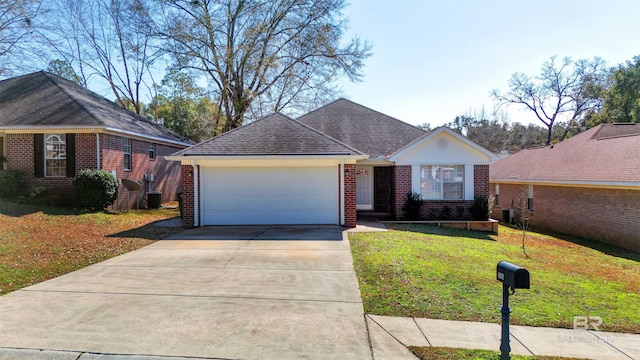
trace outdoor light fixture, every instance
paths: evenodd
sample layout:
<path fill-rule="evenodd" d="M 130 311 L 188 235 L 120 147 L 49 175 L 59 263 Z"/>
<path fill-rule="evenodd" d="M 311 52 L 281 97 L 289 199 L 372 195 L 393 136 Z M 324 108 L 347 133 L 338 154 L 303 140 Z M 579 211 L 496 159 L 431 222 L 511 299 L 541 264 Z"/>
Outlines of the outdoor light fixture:
<path fill-rule="evenodd" d="M 190 170 L 188 173 L 188 177 L 193 177 L 193 170 Z"/>

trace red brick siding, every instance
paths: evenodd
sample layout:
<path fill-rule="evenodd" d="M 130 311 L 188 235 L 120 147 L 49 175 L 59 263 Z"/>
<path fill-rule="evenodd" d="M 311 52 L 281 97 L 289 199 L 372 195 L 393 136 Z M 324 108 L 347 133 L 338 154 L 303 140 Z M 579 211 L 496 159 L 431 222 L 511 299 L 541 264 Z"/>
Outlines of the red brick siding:
<path fill-rule="evenodd" d="M 640 220 L 640 191 L 634 190 L 601 189 L 587 188 L 551 186 L 541 186 L 533 185 L 533 204 L 534 211 L 531 225 L 540 228 L 587 238 L 619 246 L 628 249 L 640 252 Z M 503 184 L 500 187 L 500 206 L 494 206 L 492 210 L 492 217 L 502 220 L 502 209 L 511 208 L 516 206 L 520 197 L 524 195 L 524 185 Z M 491 197 L 495 189 L 491 185 Z"/>
<path fill-rule="evenodd" d="M 489 196 L 489 165 L 474 165 L 474 196 Z"/>
<path fill-rule="evenodd" d="M 33 149 L 34 145 L 33 134 L 7 134 L 6 138 L 7 158 L 7 167 L 8 169 L 21 171 L 23 174 L 24 188 L 28 190 L 34 186 L 34 153 Z"/>
<path fill-rule="evenodd" d="M 182 203 L 183 211 L 182 211 L 183 227 L 190 228 L 194 226 L 194 180 L 193 176 L 195 171 L 191 165 L 182 165 L 181 169 L 182 173 Z"/>
<path fill-rule="evenodd" d="M 156 144 L 156 155 L 154 160 L 149 159 L 149 141 L 131 139 L 131 170 L 124 170 L 124 137 L 108 134 L 101 134 L 101 166 L 103 170 L 110 171 L 115 170 L 117 179 L 128 179 L 138 181 L 142 184 L 142 190 L 137 193 L 131 192 L 128 207 L 132 208 L 136 206 L 136 195 L 139 199 L 140 206 L 146 206 L 146 191 L 162 191 L 162 202 L 177 200 L 177 194 L 181 184 L 181 168 L 179 162 L 167 161 L 163 157 L 182 149 L 178 147 Z M 127 189 L 121 185 L 118 190 L 119 195 L 116 204 L 118 209 L 127 207 Z M 154 174 L 154 181 L 148 182 L 143 180 L 144 174 Z"/>
<path fill-rule="evenodd" d="M 109 134 L 100 134 L 101 162 L 101 168 L 108 171 L 116 170 L 116 178 L 142 179 L 143 174 L 148 173 L 154 174 L 155 180 L 151 186 L 151 190 L 163 191 L 163 202 L 175 200 L 176 193 L 180 184 L 180 163 L 166 161 L 163 156 L 171 154 L 182 148 L 156 144 L 156 159 L 151 162 L 148 158 L 148 141 L 132 140 L 132 155 L 133 171 L 125 172 L 123 168 L 122 137 Z M 61 193 L 65 196 L 73 196 L 72 178 L 34 178 L 34 145 L 33 134 L 7 134 L 7 168 L 22 171 L 24 181 L 24 189 L 28 190 L 36 186 L 42 186 Z M 76 172 L 80 170 L 97 168 L 96 145 L 96 134 L 88 133 L 78 133 L 75 137 L 75 162 Z M 126 204 L 126 189 L 120 185 L 118 200 L 116 204 L 117 208 L 124 208 Z M 135 207 L 136 201 L 135 196 L 131 196 L 129 207 Z M 142 192 L 138 195 L 141 200 L 140 205 L 145 205 Z"/>
<path fill-rule="evenodd" d="M 394 207 L 393 212 L 396 218 L 400 219 L 403 217 L 402 206 L 403 206 L 407 196 L 407 194 L 412 192 L 412 182 L 411 165 L 401 165 L 393 167 L 393 180 L 394 184 L 393 199 Z"/>
<path fill-rule="evenodd" d="M 429 200 L 422 202 L 421 217 L 426 220 L 471 220 L 473 219 L 469 209 L 473 205 L 474 201 L 462 200 L 457 201 L 453 200 Z"/>
<path fill-rule="evenodd" d="M 392 211 L 393 187 L 393 167 L 374 167 L 373 172 L 374 170 L 374 211 L 387 213 Z"/>
<path fill-rule="evenodd" d="M 355 172 L 356 164 L 345 164 L 344 184 L 345 188 L 344 192 L 345 202 L 345 226 L 350 227 L 355 227 L 356 225 L 357 212 L 356 207 L 356 170 Z"/>

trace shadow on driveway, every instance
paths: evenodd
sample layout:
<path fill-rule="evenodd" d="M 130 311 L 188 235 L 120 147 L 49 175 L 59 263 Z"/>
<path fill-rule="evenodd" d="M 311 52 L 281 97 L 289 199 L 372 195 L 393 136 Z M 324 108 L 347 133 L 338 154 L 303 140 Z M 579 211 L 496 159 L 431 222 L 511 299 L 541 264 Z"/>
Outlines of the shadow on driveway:
<path fill-rule="evenodd" d="M 251 226 L 208 226 L 197 228 L 189 229 L 165 239 L 166 240 L 308 240 L 339 241 L 343 240 L 343 232 L 346 228 L 334 225 L 255 225 Z"/>

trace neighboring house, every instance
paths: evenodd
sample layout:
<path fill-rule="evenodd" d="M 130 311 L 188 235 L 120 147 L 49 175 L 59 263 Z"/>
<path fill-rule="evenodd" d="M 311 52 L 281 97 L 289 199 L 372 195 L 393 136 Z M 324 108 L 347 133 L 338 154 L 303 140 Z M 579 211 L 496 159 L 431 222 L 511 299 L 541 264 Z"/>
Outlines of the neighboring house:
<path fill-rule="evenodd" d="M 189 141 L 162 127 L 149 121 L 74 83 L 46 72 L 37 72 L 6 80 L 0 81 L 0 154 L 8 158 L 3 168 L 22 172 L 25 190 L 40 186 L 72 197 L 72 179 L 78 171 L 84 169 L 99 169 L 112 172 L 118 179 L 131 179 L 141 183 L 142 191 L 130 195 L 127 205 L 127 190 L 120 185 L 117 207 L 136 207 L 136 196 L 142 199 L 147 191 L 161 191 L 163 201 L 175 200 L 180 184 L 180 165 L 166 160 L 165 156 L 190 146 Z"/>
<path fill-rule="evenodd" d="M 425 218 L 438 217 L 445 212 L 456 218 L 470 218 L 468 208 L 473 204 L 475 196 L 489 196 L 489 162 L 496 157 L 488 151 L 447 128 L 440 128 L 428 133 L 418 128 L 344 99 L 339 99 L 295 120 L 280 114 L 271 115 L 167 157 L 181 162 L 183 171 L 184 226 L 235 224 L 336 224 L 354 227 L 358 209 L 387 213 L 401 219 L 403 205 L 409 192 L 421 193 L 424 200 L 423 214 Z"/>
<path fill-rule="evenodd" d="M 494 201 L 492 217 L 505 220 L 503 213 L 508 217 L 524 206 L 532 211 L 531 225 L 541 228 L 597 240 L 640 252 L 640 124 L 603 124 L 554 145 L 536 149 L 524 150 L 491 165 L 491 191 Z"/>

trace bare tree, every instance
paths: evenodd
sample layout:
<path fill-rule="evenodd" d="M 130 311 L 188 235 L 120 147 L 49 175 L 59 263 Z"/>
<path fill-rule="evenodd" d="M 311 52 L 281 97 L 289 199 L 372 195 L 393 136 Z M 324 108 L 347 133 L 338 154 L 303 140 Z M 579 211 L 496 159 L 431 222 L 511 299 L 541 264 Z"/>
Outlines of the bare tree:
<path fill-rule="evenodd" d="M 29 40 L 34 29 L 34 19 L 41 14 L 41 4 L 40 0 L 0 0 L 0 75 L 7 71 L 11 65 L 7 59 L 8 55 L 14 55 L 19 56 L 26 49 L 25 43 Z"/>
<path fill-rule="evenodd" d="M 152 67 L 159 56 L 157 50 L 153 47 L 149 29 L 145 26 L 149 12 L 144 2 L 136 0 L 63 0 L 52 3 L 56 15 L 50 17 L 49 29 L 43 33 L 44 39 L 58 57 L 72 68 L 80 79 L 80 83 L 86 86 L 93 79 L 98 78 L 107 84 L 117 103 L 138 113 L 142 113 L 142 95 L 153 86 Z"/>
<path fill-rule="evenodd" d="M 370 45 L 356 37 L 345 43 L 342 38 L 347 23 L 340 12 L 345 5 L 344 0 L 281 0 L 273 1 L 239 0 L 164 0 L 162 18 L 156 22 L 159 36 L 168 41 L 166 49 L 171 52 L 178 66 L 183 69 L 194 70 L 206 76 L 214 87 L 219 106 L 225 117 L 225 131 L 241 126 L 246 115 L 258 115 L 265 111 L 280 111 L 286 108 L 317 105 L 319 101 L 326 99 L 338 76 L 345 75 L 352 81 L 360 80 L 363 62 L 370 54 Z"/>
<path fill-rule="evenodd" d="M 552 141 L 552 130 L 555 125 L 563 123 L 564 131 L 559 140 L 563 140 L 571 128 L 577 127 L 585 114 L 597 105 L 599 99 L 592 97 L 590 89 L 595 82 L 602 81 L 605 75 L 605 62 L 597 57 L 592 60 L 579 60 L 575 61 L 567 57 L 557 62 L 555 56 L 543 64 L 539 75 L 533 78 L 522 73 L 514 73 L 509 81 L 509 91 L 503 94 L 496 90 L 492 90 L 492 97 L 502 105 L 507 104 L 519 104 L 532 111 L 536 116 L 548 129 L 546 145 L 550 145 Z"/>

